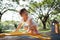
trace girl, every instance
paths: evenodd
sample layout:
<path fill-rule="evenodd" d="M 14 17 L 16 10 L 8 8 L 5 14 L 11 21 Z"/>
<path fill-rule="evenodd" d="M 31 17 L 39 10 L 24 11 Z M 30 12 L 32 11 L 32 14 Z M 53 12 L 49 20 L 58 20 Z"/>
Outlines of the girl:
<path fill-rule="evenodd" d="M 21 9 L 22 10 L 18 13 L 21 15 L 22 19 L 16 30 L 17 32 L 22 26 L 23 24 L 24 29 L 27 30 L 28 33 L 34 34 L 38 34 L 37 27 L 36 23 L 33 21 L 31 16 L 28 16 L 27 10 L 25 8 Z"/>

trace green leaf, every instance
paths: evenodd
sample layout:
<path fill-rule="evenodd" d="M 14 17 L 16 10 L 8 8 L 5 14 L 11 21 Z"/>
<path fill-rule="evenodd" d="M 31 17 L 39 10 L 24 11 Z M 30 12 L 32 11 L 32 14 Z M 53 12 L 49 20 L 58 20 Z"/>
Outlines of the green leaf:
<path fill-rule="evenodd" d="M 19 6 L 19 0 L 12 0 L 12 1 L 17 3 Z"/>
<path fill-rule="evenodd" d="M 35 12 L 35 10 L 31 7 L 29 7 L 28 12 Z"/>
<path fill-rule="evenodd" d="M 27 0 L 23 0 L 21 1 L 25 1 Z"/>
<path fill-rule="evenodd" d="M 17 4 L 19 4 L 19 0 L 16 0 Z"/>
<path fill-rule="evenodd" d="M 55 9 L 52 13 L 51 11 L 51 15 L 57 15 L 58 13 L 57 9 L 56 11 Z"/>

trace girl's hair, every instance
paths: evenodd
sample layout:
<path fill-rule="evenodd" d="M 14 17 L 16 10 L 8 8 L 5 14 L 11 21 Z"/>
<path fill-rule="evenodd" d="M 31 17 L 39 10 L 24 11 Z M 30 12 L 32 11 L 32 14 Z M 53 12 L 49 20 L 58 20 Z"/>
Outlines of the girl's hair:
<path fill-rule="evenodd" d="M 22 15 L 24 11 L 28 11 L 24 8 L 20 10 L 19 14 Z"/>

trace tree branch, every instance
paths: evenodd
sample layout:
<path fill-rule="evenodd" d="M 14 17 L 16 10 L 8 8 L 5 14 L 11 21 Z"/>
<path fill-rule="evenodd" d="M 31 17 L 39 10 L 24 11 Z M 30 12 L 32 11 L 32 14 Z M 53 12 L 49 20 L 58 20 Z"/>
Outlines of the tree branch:
<path fill-rule="evenodd" d="M 51 6 L 47 13 L 48 15 L 51 10 L 52 7 L 53 9 L 55 0 L 51 3 Z"/>
<path fill-rule="evenodd" d="M 5 9 L 7 8 L 5 6 L 1 11 L 1 12 Z"/>
<path fill-rule="evenodd" d="M 2 15 L 7 11 L 9 10 L 4 10 L 6 11 L 2 12 Z"/>
<path fill-rule="evenodd" d="M 13 9 L 6 9 L 3 13 L 2 11 L 2 15 L 9 10 L 12 11 L 19 12 L 17 10 Z"/>

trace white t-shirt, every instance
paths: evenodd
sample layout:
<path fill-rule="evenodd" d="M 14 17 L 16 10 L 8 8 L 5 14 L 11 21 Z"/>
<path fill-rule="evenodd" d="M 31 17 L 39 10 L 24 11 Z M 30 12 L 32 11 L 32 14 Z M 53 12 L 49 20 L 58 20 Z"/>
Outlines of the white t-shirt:
<path fill-rule="evenodd" d="M 23 17 L 20 22 L 20 24 L 21 22 L 23 27 L 27 26 L 30 27 L 30 26 L 35 25 L 37 27 L 38 26 L 36 22 L 35 24 L 35 21 L 34 21 L 32 16 L 28 16 L 28 18 L 26 22 L 24 22 Z M 29 26 L 29 22 L 32 18 L 32 24 Z"/>

